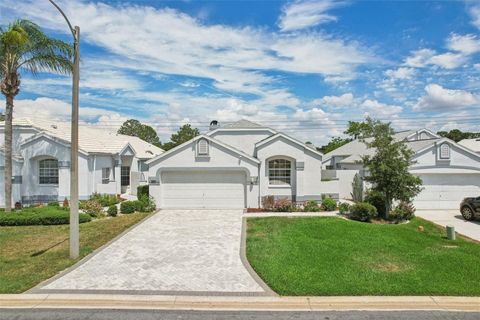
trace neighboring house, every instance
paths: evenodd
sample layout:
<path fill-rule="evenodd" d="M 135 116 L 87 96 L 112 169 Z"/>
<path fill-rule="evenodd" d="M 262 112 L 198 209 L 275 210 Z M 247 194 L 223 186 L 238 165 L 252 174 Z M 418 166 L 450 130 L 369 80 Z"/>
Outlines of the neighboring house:
<path fill-rule="evenodd" d="M 285 134 L 246 120 L 242 120 L 221 128 L 216 121 L 212 121 L 209 131 L 148 161 L 150 180 L 150 194 L 154 197 L 159 208 L 230 208 L 261 207 L 262 197 L 271 195 L 277 198 L 287 198 L 297 202 L 321 199 L 321 177 L 322 155 L 313 146 L 305 144 Z"/>
<path fill-rule="evenodd" d="M 61 201 L 65 198 L 69 198 L 70 182 L 70 123 L 57 122 L 34 119 L 15 119 L 13 123 L 13 202 L 20 202 L 27 204 L 38 202 Z M 146 161 L 162 153 L 163 150 L 136 137 L 121 135 L 92 126 L 80 125 L 79 130 L 79 199 L 88 199 L 92 193 L 113 194 L 135 194 L 137 185 L 147 183 L 147 169 Z M 3 147 L 0 151 L 0 206 L 4 206 L 4 156 Z M 0 123 L 0 143 L 4 143 L 4 123 Z"/>
<path fill-rule="evenodd" d="M 409 148 L 415 152 L 413 159 L 414 163 L 410 168 L 410 172 L 420 177 L 423 182 L 423 190 L 413 201 L 417 209 L 458 209 L 461 201 L 466 196 L 480 196 L 480 155 L 460 144 L 446 138 L 441 137 L 426 129 L 416 131 L 408 131 L 400 132 L 394 135 L 395 140 L 404 141 Z M 369 149 L 361 140 L 355 140 L 343 146 L 324 155 L 323 162 L 324 170 L 323 175 L 331 177 L 336 182 L 341 198 L 347 198 L 351 189 L 351 180 L 355 173 L 366 175 L 361 160 L 362 156 L 374 154 L 374 149 Z"/>
<path fill-rule="evenodd" d="M 476 138 L 472 139 L 466 139 L 462 140 L 459 142 L 458 143 L 463 146 L 470 149 L 479 154 L 480 154 L 480 138 Z"/>

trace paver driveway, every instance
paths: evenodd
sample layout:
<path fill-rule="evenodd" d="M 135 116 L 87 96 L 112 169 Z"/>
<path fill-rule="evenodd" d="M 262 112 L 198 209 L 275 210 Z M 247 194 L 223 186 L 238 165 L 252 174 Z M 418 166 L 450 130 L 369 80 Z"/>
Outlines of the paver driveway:
<path fill-rule="evenodd" d="M 42 287 L 39 291 L 54 290 L 111 291 L 150 291 L 154 293 L 205 292 L 207 294 L 215 293 L 220 294 L 265 294 L 265 290 L 256 282 L 241 261 L 240 254 L 242 219 L 242 210 L 162 210 L 136 227 L 73 270 Z"/>

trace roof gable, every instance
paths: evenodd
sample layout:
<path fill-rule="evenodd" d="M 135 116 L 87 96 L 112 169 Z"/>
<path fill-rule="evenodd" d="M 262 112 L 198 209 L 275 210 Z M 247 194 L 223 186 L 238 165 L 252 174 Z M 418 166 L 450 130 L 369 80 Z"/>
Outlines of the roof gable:
<path fill-rule="evenodd" d="M 261 147 L 281 138 L 283 138 L 299 146 L 304 148 L 304 149 L 321 156 L 323 156 L 324 155 L 313 147 L 311 147 L 293 138 L 283 133 L 277 133 L 265 139 L 260 141 L 255 144 L 256 149 L 261 148 Z"/>
<path fill-rule="evenodd" d="M 174 154 L 180 150 L 184 147 L 193 143 L 201 139 L 205 139 L 212 143 L 223 147 L 244 158 L 248 159 L 256 163 L 260 163 L 261 162 L 257 159 L 231 146 L 218 140 L 211 137 L 205 134 L 197 136 L 190 140 L 167 151 L 147 161 L 146 163 L 149 164 L 153 163 L 167 156 Z"/>
<path fill-rule="evenodd" d="M 60 138 L 56 137 L 45 132 L 41 132 L 37 134 L 26 139 L 21 143 L 20 147 L 23 148 L 27 145 L 34 142 L 39 140 L 42 139 L 48 140 L 66 147 L 70 149 L 70 142 Z M 86 155 L 89 155 L 87 154 L 89 153 L 82 149 L 79 149 L 79 153 Z"/>

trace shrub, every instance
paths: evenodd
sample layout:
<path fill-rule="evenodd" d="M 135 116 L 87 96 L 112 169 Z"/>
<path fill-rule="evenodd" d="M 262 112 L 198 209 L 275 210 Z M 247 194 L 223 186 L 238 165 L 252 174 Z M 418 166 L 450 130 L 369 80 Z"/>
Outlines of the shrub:
<path fill-rule="evenodd" d="M 395 220 L 401 221 L 406 220 L 410 220 L 415 217 L 415 208 L 412 203 L 404 202 L 400 202 L 390 214 L 390 219 Z"/>
<path fill-rule="evenodd" d="M 355 202 L 362 202 L 363 200 L 363 183 L 362 179 L 358 173 L 356 173 L 353 179 L 352 184 L 352 194 L 351 192 L 352 200 Z"/>
<path fill-rule="evenodd" d="M 274 205 L 275 203 L 274 196 L 270 195 L 266 196 L 263 196 L 262 199 L 262 208 L 266 210 L 273 210 Z"/>
<path fill-rule="evenodd" d="M 114 217 L 117 216 L 118 212 L 117 206 L 116 205 L 113 205 L 109 206 L 109 207 L 107 211 L 108 216 Z"/>
<path fill-rule="evenodd" d="M 133 200 L 135 201 L 127 201 L 121 202 L 120 207 L 120 212 L 123 214 L 129 214 L 133 213 L 137 211 L 141 211 L 142 207 L 142 202 L 138 200 Z"/>
<path fill-rule="evenodd" d="M 103 207 L 108 207 L 115 204 L 119 203 L 119 200 L 117 196 L 116 195 L 112 195 L 95 193 L 91 195 L 90 200 L 93 200 L 97 202 Z"/>
<path fill-rule="evenodd" d="M 317 202 L 315 201 L 309 201 L 305 203 L 303 212 L 316 212 L 320 211 L 320 207 L 319 207 Z"/>
<path fill-rule="evenodd" d="M 95 200 L 90 200 L 86 201 L 81 201 L 79 205 L 79 208 L 92 217 L 98 217 L 104 214 L 103 208 L 101 204 Z"/>
<path fill-rule="evenodd" d="M 377 209 L 372 205 L 368 203 L 364 202 L 360 202 L 355 204 L 350 207 L 350 212 L 349 216 L 351 219 L 366 222 L 372 220 L 370 219 L 377 216 Z"/>
<path fill-rule="evenodd" d="M 295 209 L 291 201 L 285 198 L 283 198 L 275 201 L 273 206 L 273 210 L 277 212 L 288 212 L 295 211 Z"/>
<path fill-rule="evenodd" d="M 336 201 L 330 197 L 325 197 L 322 201 L 322 208 L 326 211 L 333 211 L 336 209 L 337 205 Z"/>
<path fill-rule="evenodd" d="M 385 205 L 386 202 L 385 197 L 382 193 L 373 190 L 369 190 L 366 195 L 364 202 L 366 202 L 374 206 L 377 210 L 378 215 L 384 218 L 386 210 Z"/>
<path fill-rule="evenodd" d="M 48 207 L 37 208 L 27 208 L 14 213 L 8 213 L 0 212 L 0 226 L 15 226 L 38 225 L 52 225 L 69 224 L 69 213 L 54 207 Z M 91 221 L 91 217 L 86 214 L 80 214 L 79 219 L 80 223 L 83 223 Z"/>
<path fill-rule="evenodd" d="M 23 205 L 22 207 L 22 203 L 17 201 L 15 204 L 15 209 L 18 210 L 22 209 Z"/>
<path fill-rule="evenodd" d="M 343 215 L 349 212 L 350 208 L 351 207 L 349 203 L 343 202 L 345 203 L 340 203 L 339 206 L 339 213 Z"/>
<path fill-rule="evenodd" d="M 69 202 L 67 198 L 65 197 L 63 201 L 63 208 L 68 208 L 69 206 Z"/>
<path fill-rule="evenodd" d="M 137 195 L 138 199 L 140 199 L 145 196 L 149 197 L 149 185 L 141 185 L 137 187 Z"/>
<path fill-rule="evenodd" d="M 143 194 L 142 197 L 139 198 L 139 200 L 141 204 L 140 208 L 137 209 L 138 211 L 143 212 L 149 213 L 155 211 L 156 207 L 153 197 L 151 197 L 145 194 Z"/>
<path fill-rule="evenodd" d="M 60 206 L 59 202 L 55 201 L 56 202 L 49 202 L 47 205 L 51 207 L 58 207 Z"/>

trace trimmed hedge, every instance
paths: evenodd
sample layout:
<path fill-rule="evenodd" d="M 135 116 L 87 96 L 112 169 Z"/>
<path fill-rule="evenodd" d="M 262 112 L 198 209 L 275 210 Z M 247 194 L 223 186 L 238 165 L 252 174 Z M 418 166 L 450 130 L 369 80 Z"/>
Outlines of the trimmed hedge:
<path fill-rule="evenodd" d="M 370 203 L 363 202 L 360 202 L 356 203 L 350 207 L 350 212 L 349 217 L 350 219 L 365 222 L 367 222 L 371 220 L 371 218 L 375 217 L 378 215 L 376 207 L 370 204 Z"/>
<path fill-rule="evenodd" d="M 48 207 L 36 208 L 29 208 L 19 211 L 15 211 L 10 213 L 0 212 L 0 226 L 15 226 L 38 225 L 54 225 L 69 224 L 69 211 L 58 209 L 55 207 Z M 80 223 L 83 223 L 91 221 L 91 217 L 86 214 L 80 214 L 79 219 Z"/>
<path fill-rule="evenodd" d="M 138 200 L 133 200 L 135 201 L 125 201 L 121 202 L 120 207 L 120 212 L 123 214 L 129 214 L 133 213 L 137 211 L 141 211 L 141 210 L 143 206 L 142 202 Z"/>
<path fill-rule="evenodd" d="M 149 185 L 141 185 L 137 187 L 137 198 L 140 199 L 146 196 L 147 197 L 149 197 Z"/>
<path fill-rule="evenodd" d="M 326 211 L 335 211 L 337 207 L 337 202 L 333 199 L 332 198 L 327 196 L 322 201 L 322 208 Z"/>
<path fill-rule="evenodd" d="M 108 216 L 114 217 L 117 216 L 118 212 L 117 206 L 116 205 L 113 205 L 109 206 L 109 207 L 107 211 Z"/>

